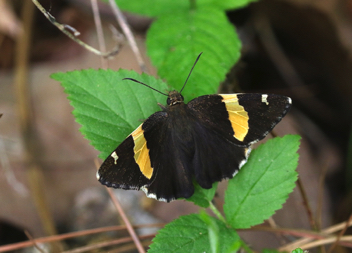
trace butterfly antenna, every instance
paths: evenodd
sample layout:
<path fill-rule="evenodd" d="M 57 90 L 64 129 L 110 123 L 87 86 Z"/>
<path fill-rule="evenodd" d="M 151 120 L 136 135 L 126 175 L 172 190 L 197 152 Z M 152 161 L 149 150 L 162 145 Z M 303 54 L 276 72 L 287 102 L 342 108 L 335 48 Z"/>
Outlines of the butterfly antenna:
<path fill-rule="evenodd" d="M 198 56 L 196 60 L 195 61 L 195 62 L 192 67 L 188 76 L 182 88 L 179 93 L 181 93 L 185 86 L 194 68 L 199 59 L 202 54 L 202 51 Z"/>
<path fill-rule="evenodd" d="M 159 93 L 164 95 L 167 96 L 169 95 L 167 94 L 166 94 L 150 86 L 135 79 L 131 78 L 124 78 L 121 80 L 130 80 L 137 83 L 141 84 L 155 91 L 159 92 Z"/>

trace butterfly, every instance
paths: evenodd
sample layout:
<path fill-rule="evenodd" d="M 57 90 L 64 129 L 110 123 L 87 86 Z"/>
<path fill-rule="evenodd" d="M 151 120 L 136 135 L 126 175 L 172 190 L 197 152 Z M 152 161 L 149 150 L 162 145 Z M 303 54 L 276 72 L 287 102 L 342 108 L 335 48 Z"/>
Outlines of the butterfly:
<path fill-rule="evenodd" d="M 211 188 L 213 183 L 236 175 L 240 169 L 246 162 L 251 150 L 251 145 L 264 138 L 281 120 L 290 109 L 292 102 L 289 97 L 271 94 L 251 94 L 245 93 L 205 95 L 195 98 L 186 104 L 181 93 L 200 55 L 199 55 L 191 70 L 181 91 L 172 91 L 167 94 L 167 106 L 160 105 L 162 110 L 154 113 L 149 117 L 118 146 L 104 161 L 97 173 L 97 179 L 105 186 L 129 190 L 143 190 L 148 197 L 167 202 L 180 198 L 190 198 L 194 193 L 194 180 L 203 188 L 207 189 Z M 125 78 L 153 88 L 132 78 Z"/>

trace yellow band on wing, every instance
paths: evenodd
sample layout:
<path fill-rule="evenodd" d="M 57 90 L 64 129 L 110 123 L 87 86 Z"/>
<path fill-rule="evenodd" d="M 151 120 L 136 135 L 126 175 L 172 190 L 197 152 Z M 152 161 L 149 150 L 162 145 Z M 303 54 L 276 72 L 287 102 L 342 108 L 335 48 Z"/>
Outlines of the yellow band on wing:
<path fill-rule="evenodd" d="M 149 155 L 149 149 L 147 148 L 146 141 L 143 130 L 142 129 L 142 125 L 141 125 L 130 135 L 132 135 L 134 142 L 134 158 L 136 162 L 139 166 L 141 172 L 146 178 L 150 179 L 152 176 L 153 172 L 153 168 L 151 167 L 151 163 Z"/>
<path fill-rule="evenodd" d="M 249 119 L 248 114 L 245 110 L 244 107 L 239 104 L 237 95 L 235 94 L 221 94 L 222 97 L 229 115 L 229 119 L 234 132 L 234 137 L 240 141 L 243 141 L 248 132 L 249 128 L 248 121 Z"/>

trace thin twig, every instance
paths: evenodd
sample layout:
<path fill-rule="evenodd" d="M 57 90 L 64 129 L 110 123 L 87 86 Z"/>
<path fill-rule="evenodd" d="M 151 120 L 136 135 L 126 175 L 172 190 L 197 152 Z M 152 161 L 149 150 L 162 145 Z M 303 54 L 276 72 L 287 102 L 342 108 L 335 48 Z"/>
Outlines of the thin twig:
<path fill-rule="evenodd" d="M 145 64 L 138 47 L 132 32 L 127 23 L 123 14 L 122 13 L 114 0 L 109 0 L 109 2 L 116 17 L 117 21 L 122 29 L 127 39 L 136 58 L 142 72 L 148 72 Z"/>
<path fill-rule="evenodd" d="M 67 36 L 71 39 L 73 40 L 81 46 L 93 53 L 97 55 L 102 56 L 106 58 L 113 56 L 117 54 L 119 50 L 119 45 L 116 45 L 115 48 L 108 52 L 102 52 L 92 47 L 75 37 L 79 35 L 79 32 L 71 26 L 57 22 L 55 18 L 48 12 L 45 9 L 37 0 L 32 0 L 32 1 L 37 7 L 51 23 L 55 26 Z"/>
<path fill-rule="evenodd" d="M 298 178 L 297 183 L 299 190 L 303 199 L 303 203 L 306 208 L 307 213 L 310 224 L 312 229 L 316 231 L 317 231 L 316 225 L 315 223 L 315 219 L 312 212 L 311 206 L 310 206 L 308 198 L 306 192 L 302 183 L 300 179 L 301 178 Z"/>
<path fill-rule="evenodd" d="M 104 37 L 101 20 L 100 14 L 97 2 L 97 0 L 91 0 L 91 4 L 93 12 L 94 20 L 97 33 L 99 47 L 100 51 L 105 52 L 106 50 L 105 42 Z M 103 69 L 105 69 L 108 67 L 108 63 L 107 59 L 102 56 L 101 57 L 101 64 Z"/>
<path fill-rule="evenodd" d="M 321 231 L 325 234 L 331 234 L 336 232 L 345 228 L 345 226 L 349 226 L 348 227 L 352 226 L 352 221 L 350 220 L 348 221 L 342 222 L 338 224 L 334 225 L 323 230 Z"/>
<path fill-rule="evenodd" d="M 294 229 L 280 228 L 273 228 L 261 226 L 259 226 L 246 230 L 248 229 L 240 229 L 237 231 L 263 231 L 283 234 L 290 235 L 298 237 L 305 237 L 292 243 L 286 245 L 279 248 L 278 251 L 290 251 L 293 249 L 298 248 L 305 244 L 307 244 L 311 241 L 315 239 L 318 240 L 322 240 L 328 238 L 332 238 L 334 237 L 336 241 L 336 237 L 332 236 L 328 236 L 330 234 L 325 231 L 333 231 L 335 232 L 337 228 L 342 229 L 341 225 L 345 225 L 346 222 L 334 226 L 327 229 L 322 232 L 315 232 L 303 230 Z M 352 242 L 349 241 L 345 239 L 339 242 L 339 244 L 348 247 L 352 247 Z"/>
<path fill-rule="evenodd" d="M 128 243 L 126 242 L 131 242 L 134 240 L 130 237 L 125 237 L 123 238 L 122 238 L 110 241 L 98 243 L 91 245 L 86 246 L 77 248 L 73 250 L 64 251 L 61 253 L 80 253 L 94 250 L 99 249 L 105 247 L 112 246 L 117 244 Z M 139 239 L 149 239 L 155 237 L 155 234 L 150 234 L 152 235 L 148 235 L 140 236 Z"/>
<path fill-rule="evenodd" d="M 324 195 L 324 184 L 326 176 L 328 169 L 329 162 L 325 161 L 322 166 L 322 171 L 319 180 L 318 194 L 318 198 L 316 214 L 316 222 L 317 230 L 320 231 L 322 227 L 322 214 Z"/>
<path fill-rule="evenodd" d="M 320 233 L 315 232 L 306 230 L 293 229 L 283 228 L 273 228 L 265 226 L 257 226 L 250 229 L 240 229 L 237 231 L 263 231 L 268 232 L 277 233 L 285 235 L 289 235 L 297 237 L 303 237 L 313 239 L 322 239 L 326 238 L 327 235 Z"/>
<path fill-rule="evenodd" d="M 300 246 L 301 249 L 308 249 L 324 245 L 330 244 L 337 241 L 337 237 L 330 237 L 328 238 L 319 240 L 309 243 Z M 339 243 L 340 244 L 342 244 L 342 242 L 346 242 L 350 243 L 348 245 L 344 244 L 344 246 L 346 246 L 352 248 L 352 236 L 344 236 L 340 238 Z M 294 248 L 290 249 L 293 250 L 293 249 Z"/>
<path fill-rule="evenodd" d="M 343 229 L 347 226 L 352 226 L 352 221 L 346 221 L 332 226 L 325 229 L 320 232 L 319 234 L 324 235 L 328 235 L 336 232 Z M 297 248 L 311 241 L 312 241 L 313 237 L 306 238 L 308 237 L 306 235 L 305 238 L 300 239 L 288 244 L 287 244 L 279 249 L 279 250 L 283 251 L 287 251 L 290 249 Z"/>
<path fill-rule="evenodd" d="M 45 251 L 39 247 L 36 241 L 35 240 L 26 229 L 24 232 L 28 238 L 32 243 L 35 248 L 42 253 L 45 253 Z"/>
<path fill-rule="evenodd" d="M 336 241 L 334 243 L 330 248 L 328 251 L 328 253 L 334 252 L 333 251 L 338 244 L 342 237 L 345 233 L 348 227 L 348 225 L 352 220 L 352 214 L 351 214 L 347 222 L 346 223 L 345 227 L 341 231 L 337 237 Z"/>
<path fill-rule="evenodd" d="M 113 203 L 118 211 L 126 226 L 128 231 L 134 242 L 135 243 L 139 253 L 145 253 L 145 251 L 138 237 L 125 213 L 120 204 L 118 200 L 114 195 L 112 189 L 105 187 L 109 194 Z"/>
<path fill-rule="evenodd" d="M 92 229 L 82 231 L 72 232 L 63 234 L 37 238 L 34 240 L 38 243 L 45 243 L 57 241 L 64 240 L 77 237 L 106 232 L 115 231 L 125 230 L 127 226 L 123 225 L 122 225 L 117 226 L 104 227 L 100 228 Z M 0 252 L 3 252 L 12 251 L 27 247 L 32 246 L 32 242 L 30 241 L 25 241 L 23 242 L 22 242 L 11 244 L 0 246 Z M 132 226 L 136 229 L 138 228 L 155 227 L 162 227 L 166 225 L 163 223 L 159 223 L 157 224 L 146 224 L 136 225 Z"/>
<path fill-rule="evenodd" d="M 121 245 L 118 246 L 118 247 L 109 250 L 109 253 L 115 253 L 128 252 L 135 251 L 135 244 L 132 242 Z M 145 248 L 149 247 L 152 242 L 152 240 L 144 240 L 143 242 L 142 240 L 142 244 Z"/>
<path fill-rule="evenodd" d="M 280 234 L 276 233 L 275 235 L 277 238 L 280 244 L 280 245 L 284 245 L 286 242 L 284 235 L 285 234 Z M 275 228 L 273 229 L 278 228 L 279 228 L 276 223 L 274 219 L 272 218 L 274 217 L 270 217 L 267 221 L 270 227 Z"/>

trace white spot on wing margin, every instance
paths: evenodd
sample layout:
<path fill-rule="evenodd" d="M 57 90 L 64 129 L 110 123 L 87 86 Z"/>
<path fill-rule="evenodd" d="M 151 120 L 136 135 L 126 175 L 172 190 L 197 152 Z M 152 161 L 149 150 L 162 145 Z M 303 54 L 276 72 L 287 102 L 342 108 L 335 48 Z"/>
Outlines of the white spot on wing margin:
<path fill-rule="evenodd" d="M 238 174 L 239 170 L 236 170 L 232 175 L 232 177 L 234 177 Z M 242 160 L 241 164 L 243 162 Z M 246 162 L 245 160 L 244 163 Z M 241 166 L 241 165 L 240 164 L 240 166 Z"/>
<path fill-rule="evenodd" d="M 144 186 L 143 185 L 140 189 L 145 193 L 148 198 L 152 198 L 157 200 L 160 201 L 166 202 L 168 201 L 164 198 L 157 198 L 157 197 L 156 195 L 152 193 L 148 193 L 148 189 Z"/>
<path fill-rule="evenodd" d="M 269 105 L 269 102 L 267 100 L 268 95 L 266 94 L 262 94 L 262 102 L 266 104 L 267 105 Z"/>
<path fill-rule="evenodd" d="M 245 159 L 242 160 L 239 165 L 239 169 L 240 169 L 245 165 L 248 160 L 248 158 L 251 152 L 251 147 L 248 147 L 245 154 Z M 238 170 L 234 172 L 232 176 L 232 177 L 236 176 L 236 174 L 240 171 Z"/>
<path fill-rule="evenodd" d="M 111 154 L 111 156 L 114 160 L 114 164 L 117 164 L 117 161 L 119 157 L 118 156 L 115 151 Z"/>

